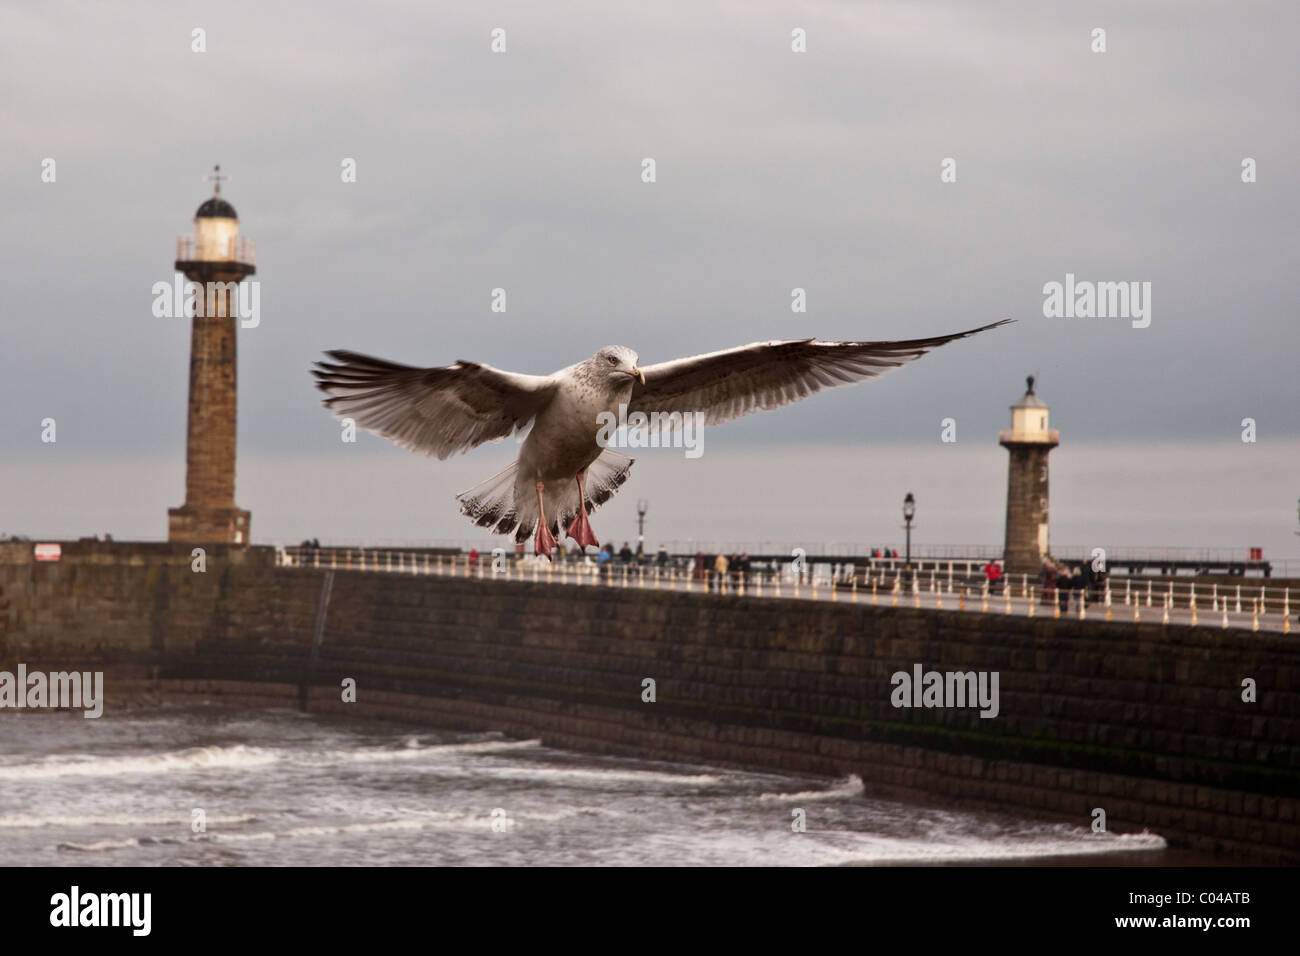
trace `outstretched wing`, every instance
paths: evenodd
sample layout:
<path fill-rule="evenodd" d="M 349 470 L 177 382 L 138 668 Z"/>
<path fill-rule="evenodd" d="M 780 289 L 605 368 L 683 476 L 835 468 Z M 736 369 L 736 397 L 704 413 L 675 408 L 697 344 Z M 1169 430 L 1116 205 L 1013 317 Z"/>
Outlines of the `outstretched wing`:
<path fill-rule="evenodd" d="M 415 368 L 340 349 L 326 353 L 334 361 L 319 361 L 313 371 L 319 388 L 330 396 L 322 403 L 339 418 L 352 417 L 358 425 L 408 449 L 443 459 L 487 441 L 500 439 L 525 427 L 550 402 L 558 385 L 552 377 L 517 374 L 462 360 L 445 367 Z"/>
<path fill-rule="evenodd" d="M 758 411 L 782 407 L 826 388 L 868 379 L 912 360 L 945 343 L 1006 324 L 1009 319 L 967 331 L 929 338 L 890 342 L 829 342 L 810 339 L 759 343 L 643 367 L 644 384 L 635 383 L 628 411 L 671 413 L 704 412 L 706 425 L 718 424 Z"/>

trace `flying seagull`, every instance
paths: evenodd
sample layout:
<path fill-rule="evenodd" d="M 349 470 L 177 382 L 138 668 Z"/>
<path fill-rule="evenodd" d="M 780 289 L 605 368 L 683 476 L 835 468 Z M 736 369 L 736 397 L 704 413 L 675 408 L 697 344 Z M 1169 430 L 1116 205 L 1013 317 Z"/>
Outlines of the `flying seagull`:
<path fill-rule="evenodd" d="M 634 350 L 619 345 L 603 348 L 588 359 L 546 376 L 519 374 L 464 360 L 445 367 L 411 367 L 344 350 L 334 350 L 312 370 L 330 411 L 407 449 L 441 459 L 532 426 L 514 464 L 457 497 L 462 512 L 478 525 L 523 541 L 533 534 L 536 553 L 549 556 L 562 529 L 582 547 L 598 544 L 587 515 L 612 497 L 625 480 L 634 460 L 599 444 L 600 421 L 625 406 L 626 413 L 702 413 L 704 425 L 719 424 L 757 411 L 782 407 L 828 387 L 870 379 L 947 343 L 1005 324 L 1006 320 L 959 333 L 895 342 L 831 342 L 812 339 L 763 342 L 642 367 Z"/>

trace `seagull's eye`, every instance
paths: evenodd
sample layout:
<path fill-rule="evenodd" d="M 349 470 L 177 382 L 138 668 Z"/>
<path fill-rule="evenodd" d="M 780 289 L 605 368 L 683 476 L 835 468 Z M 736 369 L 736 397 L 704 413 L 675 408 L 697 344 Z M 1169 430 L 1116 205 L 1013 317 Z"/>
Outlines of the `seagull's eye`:
<path fill-rule="evenodd" d="M 615 367 L 618 363 L 618 359 L 613 356 L 609 356 L 608 359 L 609 363 Z"/>

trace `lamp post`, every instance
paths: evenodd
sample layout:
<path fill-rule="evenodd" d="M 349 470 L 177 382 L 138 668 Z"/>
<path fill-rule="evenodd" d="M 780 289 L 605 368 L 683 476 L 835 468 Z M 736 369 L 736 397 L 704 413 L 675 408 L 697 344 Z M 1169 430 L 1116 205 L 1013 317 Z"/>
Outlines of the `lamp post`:
<path fill-rule="evenodd" d="M 911 579 L 910 546 L 910 539 L 912 523 L 915 513 L 916 503 L 913 495 L 910 491 L 906 496 L 903 503 L 903 515 L 905 520 L 906 536 L 906 548 L 905 567 L 908 573 L 908 578 L 909 584 Z"/>
<path fill-rule="evenodd" d="M 637 557 L 644 555 L 644 523 L 648 508 L 648 501 L 644 499 L 639 499 L 637 503 L 638 523 L 638 538 Z"/>

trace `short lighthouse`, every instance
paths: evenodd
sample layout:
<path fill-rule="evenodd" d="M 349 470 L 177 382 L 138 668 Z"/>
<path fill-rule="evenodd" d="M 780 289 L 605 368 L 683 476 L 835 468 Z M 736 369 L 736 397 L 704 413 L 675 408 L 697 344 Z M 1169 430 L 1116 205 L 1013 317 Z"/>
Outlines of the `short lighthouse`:
<path fill-rule="evenodd" d="M 1034 376 L 1028 376 L 1026 393 L 1011 408 L 1011 427 L 999 431 L 999 442 L 1010 452 L 1004 552 L 1004 571 L 1013 574 L 1038 574 L 1049 551 L 1049 500 L 1048 455 L 1059 443 L 1059 431 L 1049 428 L 1049 408 L 1034 392 Z"/>
<path fill-rule="evenodd" d="M 214 194 L 196 209 L 193 236 L 179 236 L 174 268 L 203 291 L 195 293 L 195 313 L 192 318 L 188 408 L 185 503 L 168 511 L 168 540 L 180 542 L 249 543 L 250 513 L 236 507 L 234 493 L 235 479 L 237 388 L 236 327 L 240 283 L 255 272 L 252 242 L 239 235 L 239 222 L 234 207 L 221 196 L 220 166 L 213 171 Z"/>

